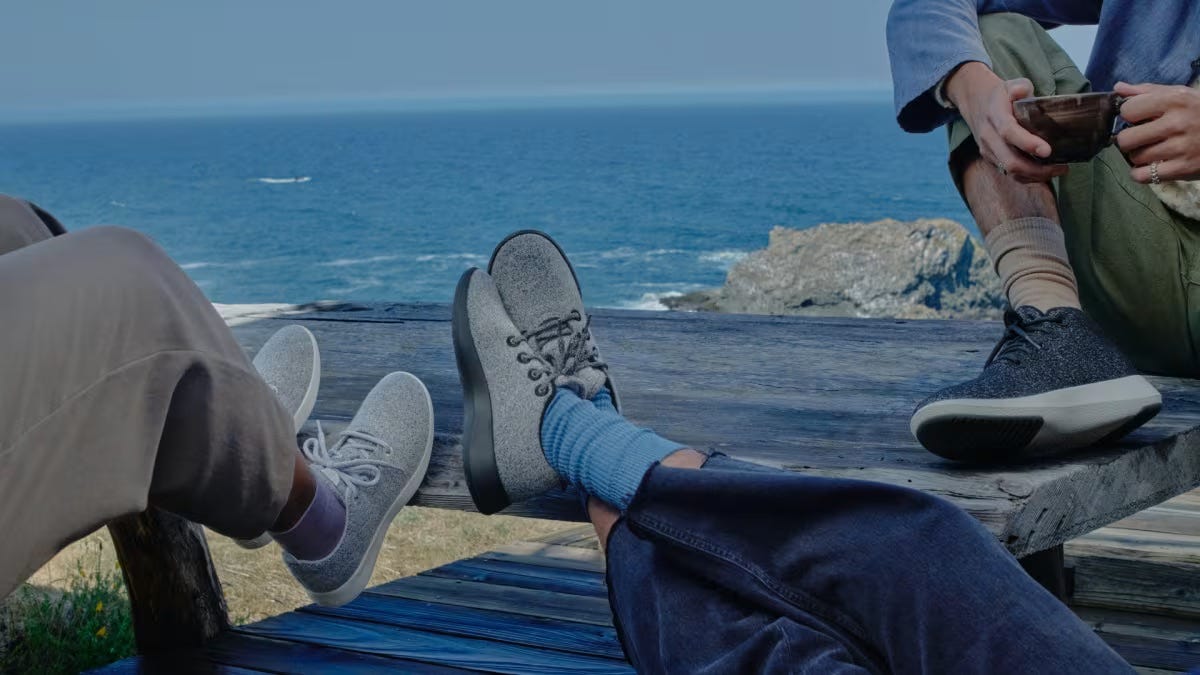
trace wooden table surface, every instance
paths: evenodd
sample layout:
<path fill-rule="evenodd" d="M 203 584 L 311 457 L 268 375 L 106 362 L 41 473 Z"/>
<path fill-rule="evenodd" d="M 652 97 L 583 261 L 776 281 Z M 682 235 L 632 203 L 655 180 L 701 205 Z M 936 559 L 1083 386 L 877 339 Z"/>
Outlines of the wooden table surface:
<path fill-rule="evenodd" d="M 925 490 L 951 500 L 980 520 L 1018 557 L 1045 550 L 1200 485 L 1200 388 L 1191 380 L 1153 378 L 1164 395 L 1164 409 L 1156 419 L 1118 444 L 1018 467 L 961 467 L 921 449 L 907 429 L 913 406 L 932 390 L 976 376 L 1001 330 L 994 322 L 842 319 L 597 310 L 592 325 L 629 417 L 679 442 L 718 450 L 738 458 L 811 474 L 875 480 Z M 460 463 L 461 391 L 452 351 L 448 306 L 400 304 L 350 305 L 342 304 L 289 313 L 248 314 L 230 322 L 241 343 L 252 353 L 276 330 L 293 321 L 312 329 L 322 349 L 323 380 L 314 416 L 335 431 L 349 419 L 373 384 L 389 371 L 408 370 L 424 380 L 433 397 L 438 435 L 430 470 L 414 504 L 472 509 Z M 558 491 L 509 509 L 510 513 L 560 519 L 583 518 L 573 495 Z"/>

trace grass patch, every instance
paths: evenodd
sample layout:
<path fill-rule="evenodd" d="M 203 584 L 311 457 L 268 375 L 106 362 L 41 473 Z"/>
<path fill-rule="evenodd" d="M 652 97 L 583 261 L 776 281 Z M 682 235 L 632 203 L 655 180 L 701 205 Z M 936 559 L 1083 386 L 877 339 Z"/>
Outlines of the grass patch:
<path fill-rule="evenodd" d="M 26 585 L 0 604 L 0 672 L 72 672 L 102 666 L 135 653 L 128 602 L 108 531 L 101 529 L 68 547 L 34 574 Z M 372 585 L 403 577 L 517 541 L 534 539 L 574 526 L 570 523 L 407 506 L 391 526 L 371 580 Z M 286 612 L 312 602 L 284 567 L 277 545 L 247 552 L 225 537 L 208 531 L 208 543 L 234 624 L 243 624 Z"/>
<path fill-rule="evenodd" d="M 135 646 L 129 603 L 120 572 L 104 562 L 101 543 L 95 556 L 87 556 L 87 565 L 80 559 L 70 577 L 51 587 L 24 584 L 0 608 L 0 672 L 75 673 L 107 664 L 134 654 Z"/>

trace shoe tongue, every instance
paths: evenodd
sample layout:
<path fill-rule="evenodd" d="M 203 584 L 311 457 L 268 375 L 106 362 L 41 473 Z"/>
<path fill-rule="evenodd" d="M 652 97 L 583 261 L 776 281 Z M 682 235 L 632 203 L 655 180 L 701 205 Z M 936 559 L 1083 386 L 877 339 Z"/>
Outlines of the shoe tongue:
<path fill-rule="evenodd" d="M 1023 321 L 1030 321 L 1047 315 L 1037 308 L 1029 305 L 1023 305 L 1011 311 Z"/>
<path fill-rule="evenodd" d="M 569 376 L 559 375 L 554 382 L 556 386 L 570 389 L 582 398 L 588 400 L 592 399 L 606 385 L 607 377 L 602 371 L 596 368 L 584 368 Z"/>
<path fill-rule="evenodd" d="M 315 480 L 326 483 L 329 488 L 333 490 L 335 494 L 340 494 L 345 485 L 337 470 L 315 464 L 310 464 L 309 469 Z"/>

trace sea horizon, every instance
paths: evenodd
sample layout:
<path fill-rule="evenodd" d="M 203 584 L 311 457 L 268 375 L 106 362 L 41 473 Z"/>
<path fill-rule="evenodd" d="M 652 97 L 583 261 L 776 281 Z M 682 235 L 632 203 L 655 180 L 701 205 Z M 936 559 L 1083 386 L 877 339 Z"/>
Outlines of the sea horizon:
<path fill-rule="evenodd" d="M 317 98 L 241 98 L 170 101 L 73 102 L 69 105 L 45 105 L 25 107 L 0 104 L 0 125 L 9 125 L 183 119 L 313 116 L 330 114 L 411 113 L 563 109 L 568 108 L 621 108 L 741 105 L 782 105 L 816 103 L 854 103 L 891 101 L 892 91 L 888 83 L 835 83 L 818 83 L 756 85 L 627 87 L 515 91 L 432 92 L 389 96 L 372 95 Z"/>
<path fill-rule="evenodd" d="M 776 99 L 732 96 L 699 102 L 682 95 L 591 104 L 569 96 L 570 105 L 477 107 L 414 109 L 294 110 L 290 112 L 0 123 L 0 192 L 27 197 L 54 213 L 71 229 L 102 223 L 124 224 L 154 236 L 216 303 L 310 302 L 315 300 L 448 302 L 458 275 L 470 265 L 484 266 L 494 244 L 513 229 L 540 228 L 560 240 L 576 264 L 590 305 L 660 309 L 662 297 L 720 285 L 731 265 L 766 244 L 772 226 L 807 228 L 821 223 L 948 216 L 974 229 L 944 169 L 944 139 L 904 134 L 895 125 L 889 97 L 872 90 L 854 90 L 832 101 L 830 92 L 790 92 Z"/>

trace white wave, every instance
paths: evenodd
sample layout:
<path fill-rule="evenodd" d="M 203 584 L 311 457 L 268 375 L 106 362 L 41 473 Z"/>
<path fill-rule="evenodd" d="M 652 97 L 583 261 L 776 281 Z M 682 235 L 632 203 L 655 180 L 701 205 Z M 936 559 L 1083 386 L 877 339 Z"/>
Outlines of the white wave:
<path fill-rule="evenodd" d="M 646 251 L 640 251 L 631 247 L 620 247 L 620 248 L 594 253 L 586 253 L 582 255 L 597 255 L 603 259 L 639 259 L 643 260 L 671 255 L 687 254 L 689 252 L 681 249 L 667 248 L 654 249 Z"/>
<path fill-rule="evenodd" d="M 227 262 L 205 261 L 200 261 L 183 263 L 178 266 L 184 270 L 192 270 L 210 268 L 247 268 L 258 264 L 264 261 L 249 259 L 245 260 Z"/>
<path fill-rule="evenodd" d="M 301 176 L 297 177 L 285 177 L 281 178 L 267 177 L 262 177 L 254 179 L 258 182 L 266 184 L 292 184 L 307 183 L 313 179 L 309 176 Z"/>
<path fill-rule="evenodd" d="M 711 263 L 715 264 L 725 269 L 729 268 L 749 255 L 749 251 L 737 250 L 722 250 L 703 253 L 699 257 L 699 262 Z"/>
<path fill-rule="evenodd" d="M 367 289 L 383 286 L 385 282 L 375 277 L 367 277 L 367 278 L 351 282 L 350 286 L 328 289 L 328 293 L 332 295 L 346 295 Z"/>
<path fill-rule="evenodd" d="M 663 299 L 671 297 L 678 297 L 684 294 L 678 291 L 652 292 L 644 293 L 638 300 L 628 301 L 622 303 L 617 307 L 625 309 L 664 311 L 669 309 L 666 305 L 662 303 Z"/>
<path fill-rule="evenodd" d="M 654 288 L 666 290 L 686 292 L 705 288 L 704 284 L 689 282 L 678 282 L 670 283 L 652 282 L 650 283 L 636 283 L 630 284 L 636 287 L 645 288 Z"/>
<path fill-rule="evenodd" d="M 116 207 L 121 208 L 125 208 L 129 205 L 123 202 L 115 200 L 110 200 L 110 205 Z"/>
<path fill-rule="evenodd" d="M 416 258 L 416 262 L 439 262 L 462 261 L 469 263 L 476 263 L 486 261 L 487 257 L 479 254 L 469 253 L 453 253 L 451 254 L 429 254 L 421 255 Z"/>
<path fill-rule="evenodd" d="M 398 259 L 401 256 L 393 255 L 378 255 L 362 258 L 342 258 L 324 262 L 316 263 L 320 266 L 331 267 L 342 267 L 390 261 Z"/>

